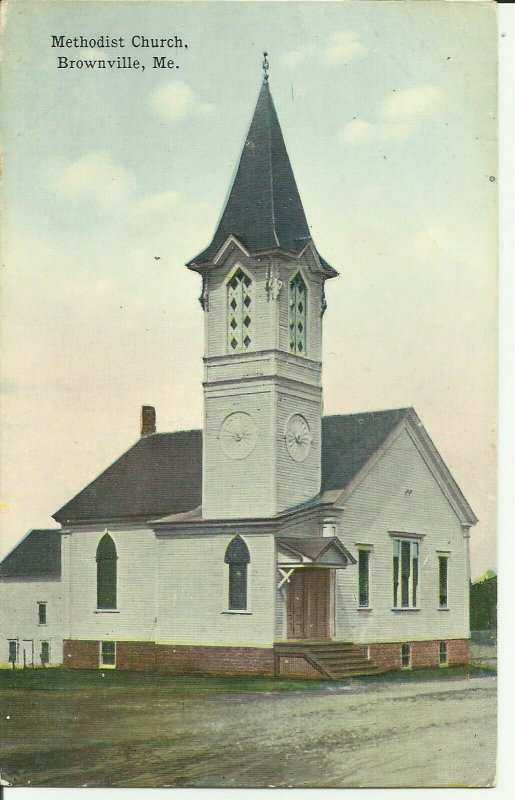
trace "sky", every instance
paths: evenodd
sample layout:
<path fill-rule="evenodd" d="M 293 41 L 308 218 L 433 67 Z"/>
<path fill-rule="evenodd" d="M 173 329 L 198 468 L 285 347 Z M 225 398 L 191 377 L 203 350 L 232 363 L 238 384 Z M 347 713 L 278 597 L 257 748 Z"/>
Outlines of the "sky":
<path fill-rule="evenodd" d="M 262 51 L 269 52 L 271 90 L 304 207 L 318 250 L 341 274 L 327 285 L 328 310 L 324 318 L 324 413 L 349 413 L 413 405 L 479 519 L 471 540 L 472 577 L 496 566 L 497 113 L 495 8 L 489 3 L 385 2 L 36 2 L 14 1 L 7 12 L 2 83 L 4 176 L 2 336 L 2 497 L 0 555 L 8 551 L 31 527 L 54 527 L 51 515 L 138 439 L 140 405 L 155 405 L 159 431 L 201 427 L 203 320 L 198 300 L 200 278 L 183 266 L 209 243 L 226 198 L 260 88 Z M 59 54 L 69 58 L 134 57 L 146 64 L 146 71 L 56 69 Z M 125 37 L 127 48 L 52 49 L 52 34 Z M 157 50 L 130 47 L 131 36 L 180 37 L 188 48 Z M 153 54 L 175 59 L 178 69 L 152 69 Z"/>

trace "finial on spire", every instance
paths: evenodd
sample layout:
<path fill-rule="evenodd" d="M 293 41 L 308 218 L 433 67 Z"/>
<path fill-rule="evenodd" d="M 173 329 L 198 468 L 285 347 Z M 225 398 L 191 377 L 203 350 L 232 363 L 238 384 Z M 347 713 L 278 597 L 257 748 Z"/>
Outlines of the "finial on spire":
<path fill-rule="evenodd" d="M 268 73 L 269 67 L 269 63 L 267 59 L 268 53 L 265 51 L 263 54 L 264 58 L 262 64 L 264 75 L 264 83 L 267 83 L 269 78 Z"/>

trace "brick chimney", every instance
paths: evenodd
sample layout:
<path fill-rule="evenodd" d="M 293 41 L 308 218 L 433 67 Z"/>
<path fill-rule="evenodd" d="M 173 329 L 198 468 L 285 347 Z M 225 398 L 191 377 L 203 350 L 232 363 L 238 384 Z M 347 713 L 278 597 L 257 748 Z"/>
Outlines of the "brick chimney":
<path fill-rule="evenodd" d="M 141 409 L 140 427 L 141 437 L 156 433 L 156 416 L 155 407 L 144 405 Z"/>

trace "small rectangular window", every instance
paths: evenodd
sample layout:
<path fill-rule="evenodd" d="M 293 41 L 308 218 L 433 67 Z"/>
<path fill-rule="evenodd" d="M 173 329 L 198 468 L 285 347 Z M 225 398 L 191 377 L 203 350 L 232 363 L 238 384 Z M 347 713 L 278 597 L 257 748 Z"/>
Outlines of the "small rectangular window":
<path fill-rule="evenodd" d="M 439 642 L 439 665 L 443 666 L 447 665 L 448 661 L 447 642 Z"/>
<path fill-rule="evenodd" d="M 358 552 L 358 562 L 359 584 L 359 607 L 369 607 L 369 558 L 370 554 L 368 550 L 360 549 Z"/>
<path fill-rule="evenodd" d="M 116 652 L 115 642 L 111 641 L 102 641 L 101 644 L 101 666 L 115 666 Z"/>
<path fill-rule="evenodd" d="M 411 646 L 408 644 L 401 644 L 401 668 L 410 668 L 411 664 Z"/>
<path fill-rule="evenodd" d="M 439 563 L 439 608 L 447 608 L 448 604 L 448 557 L 446 556 L 440 555 L 438 559 Z"/>
<path fill-rule="evenodd" d="M 41 641 L 41 650 L 40 657 L 42 665 L 48 664 L 50 660 L 50 647 L 48 641 Z"/>
<path fill-rule="evenodd" d="M 8 659 L 9 663 L 16 663 L 18 660 L 18 642 L 15 640 L 9 640 L 8 644 L 9 646 L 9 652 Z"/>
<path fill-rule="evenodd" d="M 38 602 L 38 619 L 39 625 L 47 625 L 47 602 Z"/>

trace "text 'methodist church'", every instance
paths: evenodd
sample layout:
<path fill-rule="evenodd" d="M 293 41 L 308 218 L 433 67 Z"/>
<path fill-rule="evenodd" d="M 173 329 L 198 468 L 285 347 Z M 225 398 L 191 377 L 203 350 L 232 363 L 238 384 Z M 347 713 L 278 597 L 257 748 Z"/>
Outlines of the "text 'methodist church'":
<path fill-rule="evenodd" d="M 412 408 L 322 417 L 321 369 L 325 282 L 339 274 L 322 258 L 311 236 L 265 75 L 229 197 L 211 244 L 186 266 L 202 275 L 201 304 L 205 327 L 204 380 L 204 430 L 156 433 L 154 408 L 143 407 L 140 440 L 53 515 L 62 528 L 31 531 L 0 563 L 0 588 L 3 611 L 0 627 L 0 663 L 19 665 L 63 664 L 67 668 L 112 668 L 176 673 L 257 674 L 334 679 L 401 668 L 469 662 L 469 533 L 476 517 Z"/>

